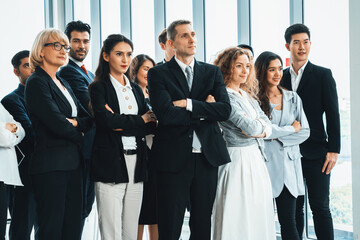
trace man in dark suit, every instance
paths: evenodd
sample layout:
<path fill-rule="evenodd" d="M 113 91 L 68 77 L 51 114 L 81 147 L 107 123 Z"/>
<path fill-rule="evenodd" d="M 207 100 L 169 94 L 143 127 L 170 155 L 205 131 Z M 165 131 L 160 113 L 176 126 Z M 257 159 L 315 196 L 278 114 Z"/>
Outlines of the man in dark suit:
<path fill-rule="evenodd" d="M 191 207 L 190 220 L 191 239 L 199 239 L 203 240 L 210 239 L 211 214 L 216 191 L 218 166 L 230 162 L 229 156 L 217 122 L 227 120 L 231 111 L 229 100 L 221 72 L 218 67 L 194 60 L 196 48 L 196 37 L 190 21 L 180 20 L 172 22 L 167 29 L 170 46 L 175 50 L 175 56 L 168 62 L 150 69 L 148 77 L 151 104 L 159 121 L 152 148 L 157 170 L 159 240 L 176 240 L 180 238 L 185 209 L 189 198 Z"/>
<path fill-rule="evenodd" d="M 30 160 L 34 150 L 34 135 L 31 122 L 28 115 L 25 105 L 24 94 L 26 81 L 33 71 L 29 65 L 29 50 L 23 50 L 14 55 L 11 61 L 14 68 L 14 74 L 18 77 L 20 82 L 17 89 L 16 89 L 1 100 L 3 105 L 14 118 L 18 122 L 23 126 L 26 134 L 22 142 L 17 146 L 16 150 L 18 159 L 20 176 L 24 187 L 12 187 L 10 190 L 9 210 L 11 215 L 11 222 L 9 232 L 9 236 L 10 240 L 30 240 L 30 236 L 32 231 L 33 225 L 35 230 L 35 237 L 38 227 L 36 221 L 36 213 L 35 200 L 31 188 L 29 176 L 29 160 Z"/>
<path fill-rule="evenodd" d="M 85 68 L 84 61 L 89 51 L 90 45 L 90 31 L 91 29 L 89 25 L 80 21 L 73 21 L 68 23 L 65 30 L 65 34 L 68 36 L 70 44 L 69 62 L 66 66 L 62 67 L 58 74 L 68 82 L 77 98 L 83 107 L 89 112 L 89 99 L 88 87 L 94 78 L 94 74 Z M 89 174 L 89 168 L 90 158 L 95 132 L 95 127 L 94 127 L 84 135 L 83 151 L 86 167 L 85 165 L 84 182 L 84 196 L 83 219 L 82 225 L 84 225 L 85 219 L 87 218 L 91 211 L 95 197 L 94 183 L 90 181 Z"/>
<path fill-rule="evenodd" d="M 302 100 L 304 108 L 310 127 L 310 138 L 300 145 L 303 173 L 308 191 L 309 201 L 313 216 L 316 235 L 319 240 L 330 240 L 334 239 L 334 235 L 332 219 L 329 207 L 330 179 L 330 173 L 336 163 L 340 149 L 340 122 L 338 100 L 335 80 L 332 76 L 331 70 L 312 64 L 308 59 L 311 44 L 310 39 L 310 31 L 304 24 L 295 24 L 286 29 L 285 33 L 286 47 L 291 54 L 292 63 L 290 67 L 284 71 L 282 85 L 286 88 L 297 92 Z M 297 211 L 296 215 L 297 227 L 300 238 L 302 238 L 304 223 L 304 196 L 299 196 L 297 202 Z M 324 112 L 326 117 L 326 132 L 324 127 L 323 118 Z"/>
<path fill-rule="evenodd" d="M 173 57 L 175 53 L 173 49 L 171 47 L 169 43 L 168 44 L 167 32 L 166 28 L 165 28 L 158 37 L 158 39 L 161 49 L 164 50 L 164 59 L 160 62 L 156 64 L 159 65 L 164 63 L 170 61 L 172 57 Z"/>

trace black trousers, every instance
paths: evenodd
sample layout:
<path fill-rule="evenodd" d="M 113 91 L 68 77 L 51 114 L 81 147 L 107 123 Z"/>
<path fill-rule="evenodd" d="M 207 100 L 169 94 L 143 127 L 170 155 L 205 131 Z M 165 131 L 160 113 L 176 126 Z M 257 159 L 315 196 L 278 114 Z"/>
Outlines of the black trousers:
<path fill-rule="evenodd" d="M 95 198 L 95 187 L 94 183 L 90 179 L 90 160 L 85 160 L 86 164 L 83 173 L 83 210 L 82 214 L 81 231 L 82 233 L 86 218 L 88 217 L 91 212 Z"/>
<path fill-rule="evenodd" d="M 330 175 L 321 172 L 323 165 L 325 161 L 325 157 L 313 160 L 302 158 L 302 166 L 303 174 L 308 191 L 308 195 L 310 207 L 312 212 L 313 216 L 315 231 L 318 240 L 334 240 L 334 232 L 332 218 L 330 211 L 329 205 L 330 201 L 329 199 L 330 189 Z M 302 236 L 304 227 L 304 196 L 300 196 L 297 200 L 296 213 L 296 219 L 298 232 L 300 237 Z"/>
<path fill-rule="evenodd" d="M 180 236 L 184 217 L 185 209 L 190 199 L 191 208 L 190 215 L 190 222 L 189 222 L 191 233 L 190 240 L 210 240 L 211 222 L 211 214 L 216 192 L 218 168 L 211 166 L 205 158 L 203 154 L 193 153 L 192 158 L 188 160 L 186 167 L 179 172 L 175 173 L 163 172 L 158 172 L 157 178 L 158 202 L 158 218 L 159 240 L 178 240 Z"/>
<path fill-rule="evenodd" d="M 282 240 L 300 240 L 298 231 L 296 227 L 295 212 L 296 214 L 296 202 L 297 198 L 296 198 L 292 195 L 291 194 L 286 187 L 285 185 L 280 195 L 275 199 L 277 208 L 277 212 L 280 225 L 281 229 L 281 236 Z"/>
<path fill-rule="evenodd" d="M 33 175 L 32 179 L 39 225 L 38 236 L 39 240 L 81 240 L 82 201 L 82 172 L 81 168 L 76 170 L 51 172 Z"/>
<path fill-rule="evenodd" d="M 25 186 L 26 187 L 11 187 L 10 192 L 9 209 L 11 217 L 11 220 L 9 232 L 9 240 L 30 240 L 30 235 L 34 226 L 35 234 L 35 239 L 37 239 L 37 232 L 38 228 L 36 216 L 36 207 L 34 195 L 29 187 Z"/>
<path fill-rule="evenodd" d="M 5 240 L 6 229 L 7 217 L 7 192 L 6 185 L 2 182 L 0 182 L 0 240 Z"/>

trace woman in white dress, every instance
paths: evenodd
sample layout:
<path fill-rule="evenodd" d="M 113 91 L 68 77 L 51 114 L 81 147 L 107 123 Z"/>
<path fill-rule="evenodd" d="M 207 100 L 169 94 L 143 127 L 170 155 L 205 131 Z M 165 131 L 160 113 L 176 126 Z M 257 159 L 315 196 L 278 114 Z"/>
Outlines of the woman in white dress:
<path fill-rule="evenodd" d="M 213 240 L 232 240 L 236 239 L 247 240 L 275 240 L 274 213 L 273 209 L 271 181 L 265 163 L 265 159 L 263 138 L 271 136 L 271 123 L 259 106 L 256 95 L 258 90 L 258 85 L 254 75 L 253 65 L 247 52 L 237 47 L 224 50 L 213 63 L 221 69 L 230 99 L 232 110 L 229 120 L 220 123 L 231 159 L 230 163 L 219 167 L 217 190 L 213 213 L 212 236 Z"/>
<path fill-rule="evenodd" d="M 25 132 L 20 123 L 16 122 L 6 109 L 5 109 L 0 102 L 0 240 L 4 240 L 5 238 L 6 223 L 7 217 L 7 198 L 6 185 L 22 186 L 22 185 L 18 169 L 18 164 L 14 146 L 21 142 L 25 135 Z"/>

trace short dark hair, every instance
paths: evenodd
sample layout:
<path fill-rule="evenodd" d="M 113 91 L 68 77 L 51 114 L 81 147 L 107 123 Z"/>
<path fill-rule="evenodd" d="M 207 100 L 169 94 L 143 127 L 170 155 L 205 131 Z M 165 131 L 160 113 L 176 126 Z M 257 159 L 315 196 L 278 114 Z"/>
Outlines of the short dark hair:
<path fill-rule="evenodd" d="M 176 20 L 174 21 L 168 26 L 166 30 L 167 32 L 167 38 L 173 40 L 174 42 L 177 32 L 175 28 L 177 28 L 175 27 L 179 25 L 190 24 L 191 26 L 191 21 L 187 20 Z"/>
<path fill-rule="evenodd" d="M 244 44 L 240 44 L 236 47 L 247 49 L 251 51 L 253 56 L 254 56 L 254 52 L 252 47 L 250 45 Z"/>
<path fill-rule="evenodd" d="M 160 34 L 158 37 L 159 44 L 164 43 L 162 44 L 166 44 L 167 40 L 168 40 L 167 35 L 166 27 Z"/>
<path fill-rule="evenodd" d="M 21 60 L 24 58 L 29 57 L 30 53 L 30 51 L 28 50 L 25 50 L 21 51 L 15 54 L 11 60 L 11 64 L 12 64 L 14 68 L 19 69 L 20 63 L 21 65 Z"/>
<path fill-rule="evenodd" d="M 137 55 L 132 61 L 128 70 L 128 72 L 127 76 L 129 76 L 130 80 L 136 82 L 134 83 L 138 83 L 138 79 L 136 77 L 138 72 L 140 68 L 144 63 L 145 61 L 149 60 L 153 65 L 154 66 L 156 65 L 155 61 L 149 56 L 144 54 L 139 54 L 141 55 Z"/>
<path fill-rule="evenodd" d="M 85 31 L 89 33 L 89 37 L 91 34 L 91 28 L 89 24 L 85 23 L 81 22 L 83 21 L 77 20 L 79 21 L 72 21 L 67 24 L 66 27 L 65 31 L 64 31 L 67 36 L 70 42 L 71 37 L 71 33 L 74 31 L 82 32 L 86 32 Z"/>
<path fill-rule="evenodd" d="M 310 32 L 309 28 L 306 25 L 298 23 L 292 25 L 287 28 L 284 35 L 286 42 L 286 43 L 290 44 L 292 36 L 292 35 L 300 33 L 306 33 L 308 36 L 310 41 Z"/>

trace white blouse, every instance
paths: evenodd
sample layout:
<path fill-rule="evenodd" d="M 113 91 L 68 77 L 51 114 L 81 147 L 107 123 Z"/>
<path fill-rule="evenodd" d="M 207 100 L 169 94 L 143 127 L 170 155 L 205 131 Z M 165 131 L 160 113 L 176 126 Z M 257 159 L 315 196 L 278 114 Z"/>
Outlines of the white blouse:
<path fill-rule="evenodd" d="M 8 185 L 22 186 L 22 184 L 19 173 L 18 168 L 18 164 L 15 150 L 15 146 L 22 141 L 25 135 L 25 132 L 20 123 L 16 122 L 6 109 L 0 103 L 0 182 L 3 182 Z M 14 134 L 5 128 L 6 123 L 11 123 L 16 124 L 17 130 Z"/>

